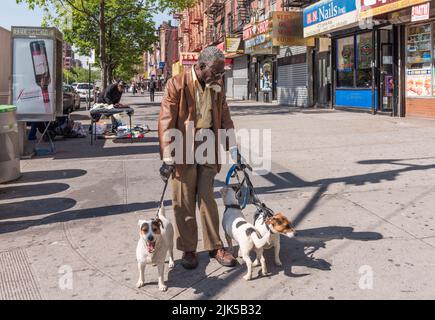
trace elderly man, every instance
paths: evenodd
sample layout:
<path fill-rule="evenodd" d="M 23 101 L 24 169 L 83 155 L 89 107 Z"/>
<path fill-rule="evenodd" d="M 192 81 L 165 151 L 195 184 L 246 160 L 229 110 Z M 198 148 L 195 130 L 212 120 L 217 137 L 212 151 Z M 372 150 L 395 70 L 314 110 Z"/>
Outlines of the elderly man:
<path fill-rule="evenodd" d="M 216 149 L 215 159 L 218 159 L 217 153 L 218 131 L 222 129 L 234 129 L 222 84 L 222 78 L 225 72 L 225 58 L 222 52 L 216 47 L 207 47 L 200 54 L 198 62 L 192 69 L 174 77 L 167 82 L 166 92 L 162 102 L 159 121 L 159 136 L 162 159 L 164 162 L 160 172 L 165 183 L 172 174 L 173 204 L 177 241 L 177 247 L 183 254 L 182 265 L 187 269 L 195 269 L 198 264 L 197 254 L 198 230 L 195 211 L 198 204 L 203 234 L 203 242 L 205 249 L 209 251 L 210 257 L 214 258 L 223 266 L 232 267 L 236 266 L 236 260 L 230 253 L 225 250 L 219 234 L 219 217 L 217 204 L 214 198 L 214 180 L 221 167 L 217 162 L 200 164 L 195 160 L 194 164 L 186 164 L 186 152 L 184 148 L 183 163 L 173 163 L 165 154 L 165 150 L 172 141 L 168 141 L 165 132 L 170 129 L 177 129 L 182 132 L 184 142 L 188 145 L 187 137 L 191 135 L 185 133 L 191 130 L 188 123 L 193 124 L 195 133 L 201 130 L 210 129 L 214 134 Z M 195 149 L 199 144 L 191 141 Z M 237 147 L 233 145 L 232 152 L 236 149 L 238 155 Z"/>

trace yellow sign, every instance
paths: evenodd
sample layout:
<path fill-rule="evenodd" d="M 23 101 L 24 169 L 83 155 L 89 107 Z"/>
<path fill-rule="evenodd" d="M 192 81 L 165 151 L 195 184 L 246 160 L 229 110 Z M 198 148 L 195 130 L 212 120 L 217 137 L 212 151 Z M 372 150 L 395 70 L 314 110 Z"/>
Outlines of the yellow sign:
<path fill-rule="evenodd" d="M 399 10 L 415 5 L 428 2 L 428 0 L 388 0 L 388 3 L 382 0 L 361 0 L 361 4 L 360 19 L 367 18 Z"/>
<path fill-rule="evenodd" d="M 241 41 L 241 38 L 227 37 L 226 40 L 226 44 L 225 48 L 226 48 L 225 52 L 230 53 L 243 53 L 243 50 L 239 50 L 240 45 Z"/>
<path fill-rule="evenodd" d="M 272 12 L 272 40 L 273 46 L 284 46 L 288 45 L 309 46 L 315 46 L 315 42 L 314 38 L 304 38 L 303 31 L 303 12 L 289 12 L 284 11 L 280 12 Z"/>

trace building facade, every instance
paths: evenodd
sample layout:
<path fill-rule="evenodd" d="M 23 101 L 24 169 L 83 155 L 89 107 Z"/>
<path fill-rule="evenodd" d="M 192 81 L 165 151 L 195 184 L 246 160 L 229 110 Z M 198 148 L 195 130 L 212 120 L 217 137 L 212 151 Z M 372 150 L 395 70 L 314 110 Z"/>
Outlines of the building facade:
<path fill-rule="evenodd" d="M 314 40 L 304 40 L 302 29 L 302 8 L 314 1 L 278 0 L 199 0 L 194 7 L 179 13 L 174 16 L 179 22 L 178 36 L 180 56 L 191 56 L 200 51 L 206 46 L 215 45 L 225 53 L 226 59 L 225 89 L 229 98 L 244 100 L 248 99 L 269 102 L 276 100 L 281 104 L 285 105 L 307 107 L 313 105 L 313 94 L 311 57 L 312 51 L 309 46 L 314 46 Z M 189 68 L 192 63 L 192 59 L 184 59 L 180 58 L 179 63 L 181 68 Z"/>
<path fill-rule="evenodd" d="M 434 66 L 435 1 L 419 0 L 410 1 L 404 0 L 322 0 L 304 9 L 304 36 L 327 37 L 331 40 L 331 88 L 332 104 L 334 108 L 366 111 L 376 114 L 384 114 L 395 116 L 435 117 L 435 91 Z M 325 14 L 330 8 L 337 8 L 329 14 Z"/>

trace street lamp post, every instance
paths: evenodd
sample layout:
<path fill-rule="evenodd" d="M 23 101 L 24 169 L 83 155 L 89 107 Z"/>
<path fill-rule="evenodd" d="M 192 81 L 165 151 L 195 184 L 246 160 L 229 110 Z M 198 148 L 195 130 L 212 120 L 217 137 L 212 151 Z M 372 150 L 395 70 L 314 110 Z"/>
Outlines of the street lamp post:
<path fill-rule="evenodd" d="M 91 96 L 91 62 L 92 61 L 88 60 L 89 73 L 88 82 L 88 99 L 87 110 L 90 110 Z"/>

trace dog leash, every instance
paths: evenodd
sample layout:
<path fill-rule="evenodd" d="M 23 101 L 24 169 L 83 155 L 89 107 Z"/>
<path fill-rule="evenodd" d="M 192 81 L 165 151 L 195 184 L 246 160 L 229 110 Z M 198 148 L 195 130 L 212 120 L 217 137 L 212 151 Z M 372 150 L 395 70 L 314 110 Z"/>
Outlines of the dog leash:
<path fill-rule="evenodd" d="M 165 196 L 167 188 L 169 183 L 169 179 L 167 179 L 167 181 L 165 183 L 162 194 L 160 200 L 159 205 L 157 210 L 156 219 L 159 219 L 159 213 L 163 206 Z M 162 228 L 164 228 L 163 226 L 162 224 Z"/>
<path fill-rule="evenodd" d="M 226 180 L 226 185 L 229 185 L 231 178 L 236 178 L 238 182 L 240 190 L 245 183 L 248 190 L 244 195 L 242 204 L 241 209 L 245 209 L 250 199 L 252 204 L 256 207 L 259 212 L 263 214 L 264 220 L 268 217 L 273 217 L 275 212 L 266 205 L 266 204 L 261 201 L 255 191 L 255 189 L 246 170 L 247 168 L 252 171 L 252 168 L 248 166 L 241 167 L 241 168 L 237 165 L 233 165 L 230 169 L 227 175 Z M 241 182 L 238 172 L 242 172 L 244 177 Z"/>

